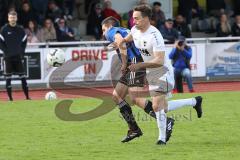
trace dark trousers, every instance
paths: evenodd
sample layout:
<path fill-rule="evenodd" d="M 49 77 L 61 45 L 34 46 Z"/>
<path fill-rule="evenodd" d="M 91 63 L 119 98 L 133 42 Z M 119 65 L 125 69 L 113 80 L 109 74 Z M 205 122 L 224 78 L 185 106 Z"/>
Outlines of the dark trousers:
<path fill-rule="evenodd" d="M 182 83 L 183 79 L 183 78 L 181 74 L 175 74 L 175 89 L 176 89 L 178 93 L 183 93 L 183 81 Z"/>

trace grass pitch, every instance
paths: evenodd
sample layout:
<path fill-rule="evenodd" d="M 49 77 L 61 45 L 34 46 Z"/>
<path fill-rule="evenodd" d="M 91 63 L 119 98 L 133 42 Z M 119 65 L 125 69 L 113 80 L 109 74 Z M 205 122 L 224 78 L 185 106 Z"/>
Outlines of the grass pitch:
<path fill-rule="evenodd" d="M 196 116 L 195 110 L 189 108 L 183 108 L 167 114 L 176 119 L 173 134 L 167 146 L 163 147 L 155 145 L 158 135 L 158 131 L 155 120 L 146 115 L 141 109 L 134 107 L 135 116 L 144 133 L 143 136 L 126 144 L 122 144 L 120 141 L 127 131 L 127 126 L 121 118 L 118 109 L 116 109 L 98 118 L 89 121 L 77 122 L 62 121 L 56 117 L 54 110 L 56 104 L 60 101 L 30 101 L 0 102 L 0 160 L 77 160 L 91 159 L 102 160 L 110 159 L 113 160 L 117 159 L 126 160 L 159 160 L 177 159 L 186 160 L 191 159 L 198 160 L 209 159 L 214 160 L 239 159 L 240 155 L 240 126 L 239 122 L 240 116 L 240 101 L 239 103 L 240 92 L 221 92 L 217 93 L 201 93 L 204 99 L 203 104 L 204 115 L 200 120 Z M 88 111 L 100 104 L 100 99 L 75 99 L 71 111 L 75 113 Z M 191 97 L 197 95 L 184 94 L 174 95 L 174 99 Z"/>

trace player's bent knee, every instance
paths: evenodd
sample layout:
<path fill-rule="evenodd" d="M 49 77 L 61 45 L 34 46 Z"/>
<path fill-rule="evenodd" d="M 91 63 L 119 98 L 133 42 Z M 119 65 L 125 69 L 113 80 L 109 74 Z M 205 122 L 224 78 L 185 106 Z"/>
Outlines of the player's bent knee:
<path fill-rule="evenodd" d="M 158 112 L 159 111 L 159 107 L 158 106 L 154 106 L 153 104 L 153 110 L 154 112 Z"/>
<path fill-rule="evenodd" d="M 112 96 L 112 100 L 117 104 L 119 104 L 121 100 L 120 96 L 115 92 L 113 92 Z"/>
<path fill-rule="evenodd" d="M 137 99 L 134 97 L 130 97 L 130 99 L 134 106 L 135 105 L 139 105 L 137 103 Z"/>

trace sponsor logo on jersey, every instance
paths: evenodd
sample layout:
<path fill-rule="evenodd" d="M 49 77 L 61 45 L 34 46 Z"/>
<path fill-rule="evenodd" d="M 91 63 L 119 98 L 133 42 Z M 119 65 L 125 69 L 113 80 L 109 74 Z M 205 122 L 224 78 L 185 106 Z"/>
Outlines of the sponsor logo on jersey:
<path fill-rule="evenodd" d="M 145 56 L 151 56 L 151 55 L 147 49 L 139 49 L 140 53 Z"/>

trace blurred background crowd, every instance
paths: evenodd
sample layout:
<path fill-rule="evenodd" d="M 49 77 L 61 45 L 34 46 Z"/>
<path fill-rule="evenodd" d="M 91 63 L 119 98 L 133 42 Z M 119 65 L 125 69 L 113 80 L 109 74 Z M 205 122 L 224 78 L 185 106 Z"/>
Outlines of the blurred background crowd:
<path fill-rule="evenodd" d="M 61 42 L 65 41 L 86 40 L 102 40 L 101 21 L 108 16 L 112 16 L 116 18 L 120 21 L 122 26 L 130 29 L 133 25 L 132 10 L 127 13 L 118 13 L 112 6 L 111 0 L 0 0 L 0 28 L 7 22 L 7 14 L 9 10 L 15 10 L 18 14 L 18 24 L 24 27 L 28 36 L 28 43 L 55 41 Z M 135 4 L 149 4 L 152 8 L 153 14 L 151 19 L 151 23 L 160 30 L 166 42 L 173 43 L 179 36 L 183 36 L 187 38 L 203 36 L 223 37 L 232 36 L 240 36 L 240 0 L 205 0 L 205 7 L 202 7 L 197 0 L 172 0 L 178 4 L 176 10 L 171 18 L 165 16 L 161 2 L 157 0 L 150 4 L 148 0 L 138 0 Z"/>

